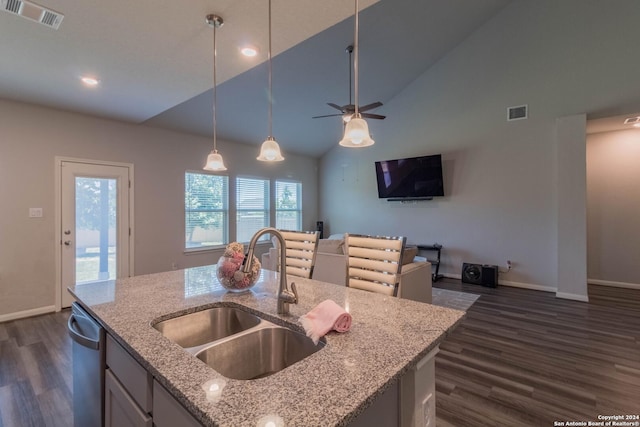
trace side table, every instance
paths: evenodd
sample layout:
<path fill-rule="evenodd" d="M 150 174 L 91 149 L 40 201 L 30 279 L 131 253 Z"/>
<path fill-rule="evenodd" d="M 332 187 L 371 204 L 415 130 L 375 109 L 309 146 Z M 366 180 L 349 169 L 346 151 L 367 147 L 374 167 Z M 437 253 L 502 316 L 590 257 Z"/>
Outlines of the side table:
<path fill-rule="evenodd" d="M 435 267 L 435 271 L 433 272 L 432 277 L 433 283 L 444 277 L 439 274 L 439 265 L 440 265 L 442 245 L 437 243 L 430 245 L 421 244 L 417 244 L 418 251 L 433 251 L 437 252 L 436 259 L 432 260 L 427 257 L 427 260 Z"/>

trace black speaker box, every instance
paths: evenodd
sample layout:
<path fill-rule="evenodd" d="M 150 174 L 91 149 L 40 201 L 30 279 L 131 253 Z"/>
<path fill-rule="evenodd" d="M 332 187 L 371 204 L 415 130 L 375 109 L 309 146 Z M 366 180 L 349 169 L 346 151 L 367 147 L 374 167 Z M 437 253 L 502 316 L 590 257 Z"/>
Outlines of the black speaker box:
<path fill-rule="evenodd" d="M 463 263 L 462 270 L 462 282 L 465 283 L 476 284 L 489 287 L 496 287 L 498 284 L 498 265 L 486 265 L 467 263 Z"/>
<path fill-rule="evenodd" d="M 320 232 L 319 233 L 319 238 L 322 239 L 324 238 L 324 225 L 323 221 L 317 221 L 316 224 L 316 231 Z"/>

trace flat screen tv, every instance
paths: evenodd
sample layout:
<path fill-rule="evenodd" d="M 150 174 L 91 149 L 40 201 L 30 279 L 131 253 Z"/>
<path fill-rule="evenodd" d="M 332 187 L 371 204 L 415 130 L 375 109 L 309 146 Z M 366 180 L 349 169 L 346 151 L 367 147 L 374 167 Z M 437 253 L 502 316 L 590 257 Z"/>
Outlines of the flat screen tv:
<path fill-rule="evenodd" d="M 428 200 L 434 197 L 444 196 L 443 179 L 441 155 L 434 155 L 375 162 L 379 198 L 394 200 Z"/>

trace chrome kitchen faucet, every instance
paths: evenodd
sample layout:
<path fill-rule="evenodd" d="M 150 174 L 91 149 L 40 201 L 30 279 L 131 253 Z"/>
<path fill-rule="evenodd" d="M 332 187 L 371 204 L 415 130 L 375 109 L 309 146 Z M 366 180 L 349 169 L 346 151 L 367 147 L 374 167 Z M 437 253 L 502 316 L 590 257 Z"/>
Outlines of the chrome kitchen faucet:
<path fill-rule="evenodd" d="M 244 262 L 243 271 L 245 274 L 250 272 L 253 262 L 255 246 L 259 238 L 265 234 L 270 234 L 276 237 L 279 243 L 280 249 L 280 279 L 277 297 L 277 314 L 289 314 L 289 304 L 298 304 L 298 295 L 295 283 L 291 283 L 291 291 L 288 289 L 286 273 L 286 243 L 284 238 L 280 232 L 275 228 L 271 227 L 267 227 L 256 232 L 252 238 L 249 244 L 247 255 Z"/>

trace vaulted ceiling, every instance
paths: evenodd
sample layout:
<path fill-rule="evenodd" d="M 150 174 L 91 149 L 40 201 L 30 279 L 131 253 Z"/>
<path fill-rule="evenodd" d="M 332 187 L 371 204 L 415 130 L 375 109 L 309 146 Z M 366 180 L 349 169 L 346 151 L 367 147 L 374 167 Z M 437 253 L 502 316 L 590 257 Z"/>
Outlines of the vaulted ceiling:
<path fill-rule="evenodd" d="M 267 88 L 268 4 L 265 0 L 137 1 L 114 0 L 108 1 L 38 0 L 38 4 L 64 15 L 60 28 L 56 30 L 3 11 L 0 19 L 0 98 L 28 102 L 75 112 L 206 136 L 212 136 L 212 89 L 213 31 L 204 21 L 208 12 L 220 15 L 226 23 L 217 32 L 218 112 L 218 139 L 258 145 L 267 137 Z M 349 100 L 349 63 L 345 48 L 353 42 L 354 2 L 341 0 L 273 0 L 273 133 L 284 151 L 319 157 L 336 144 L 343 132 L 340 116 L 312 120 L 312 116 L 336 113 L 325 103 L 347 104 Z M 360 0 L 360 105 L 378 101 L 386 103 L 508 4 L 508 0 Z M 243 57 L 238 51 L 245 43 L 257 47 L 259 52 L 255 58 Z M 85 74 L 100 79 L 99 86 L 90 90 L 78 81 Z M 369 120 L 372 135 L 384 124 L 384 120 Z M 392 114 L 383 106 L 371 112 L 386 115 Z"/>

